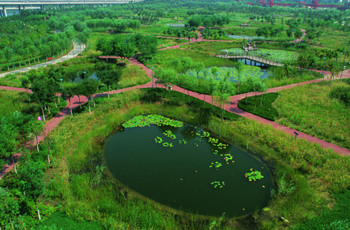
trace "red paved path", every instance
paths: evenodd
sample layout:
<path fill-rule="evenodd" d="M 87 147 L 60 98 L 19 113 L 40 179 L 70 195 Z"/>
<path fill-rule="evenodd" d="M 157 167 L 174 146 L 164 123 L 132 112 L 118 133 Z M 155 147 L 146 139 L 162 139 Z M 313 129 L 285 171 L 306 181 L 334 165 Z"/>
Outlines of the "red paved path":
<path fill-rule="evenodd" d="M 329 148 L 333 149 L 336 152 L 342 155 L 350 155 L 350 150 L 343 148 L 320 139 L 290 128 L 284 126 L 272 121 L 265 119 L 242 110 L 237 107 L 239 101 L 245 97 L 245 94 L 241 94 L 239 95 L 231 96 L 229 104 L 225 106 L 225 110 L 240 115 L 249 119 L 255 120 L 265 124 L 270 124 L 275 128 L 281 130 L 294 136 L 296 131 L 299 135 L 298 138 L 302 138 L 311 142 L 315 142 L 319 144 L 326 149 Z M 201 100 L 205 100 L 206 102 L 211 103 L 211 96 L 202 94 L 195 92 L 189 91 L 178 86 L 173 86 L 171 89 L 191 96 Z M 304 82 L 283 86 L 272 88 L 267 91 L 269 92 L 276 92 L 294 87 L 312 83 L 317 82 L 323 81 L 323 79 L 315 79 L 317 80 L 312 80 Z M 141 67 L 145 70 L 148 76 L 151 76 L 151 70 L 146 67 L 141 63 L 134 58 L 129 59 L 132 63 Z M 343 72 L 342 78 L 350 78 L 350 71 L 348 70 Z M 248 94 L 248 96 L 252 96 L 256 94 L 253 92 Z"/>

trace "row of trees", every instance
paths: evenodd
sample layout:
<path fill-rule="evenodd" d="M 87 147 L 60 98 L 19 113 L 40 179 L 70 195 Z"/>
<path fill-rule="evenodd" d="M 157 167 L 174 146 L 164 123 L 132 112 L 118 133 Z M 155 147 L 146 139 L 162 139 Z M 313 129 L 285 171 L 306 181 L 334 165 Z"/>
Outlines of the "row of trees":
<path fill-rule="evenodd" d="M 94 30 L 95 31 L 101 28 L 105 30 L 105 29 L 109 28 L 113 28 L 115 32 L 119 33 L 126 32 L 128 28 L 132 29 L 136 29 L 140 27 L 141 24 L 139 20 L 125 19 L 119 19 L 117 20 L 113 19 L 105 18 L 103 19 L 91 19 L 87 21 L 86 22 L 87 27 Z"/>
<path fill-rule="evenodd" d="M 230 21 L 230 16 L 226 14 L 221 14 L 205 15 L 201 15 L 195 14 L 197 15 L 193 15 L 188 18 L 188 22 L 187 24 L 192 27 L 196 27 L 201 26 L 210 27 L 218 25 L 218 26 L 222 26 L 229 23 Z"/>
<path fill-rule="evenodd" d="M 138 58 L 141 60 L 148 59 L 155 55 L 157 49 L 158 41 L 156 37 L 142 35 L 140 34 L 131 35 L 127 36 L 119 35 L 115 36 L 112 38 L 103 38 L 98 40 L 96 46 L 97 50 L 102 51 L 103 55 L 114 55 L 119 56 L 123 58 L 129 58 L 133 56 L 137 52 L 139 52 L 143 55 Z"/>
<path fill-rule="evenodd" d="M 4 35 L 0 40 L 0 65 L 3 63 L 7 63 L 7 69 L 12 66 L 20 67 L 26 62 L 35 62 L 41 59 L 50 57 L 54 55 L 61 55 L 72 47 L 72 41 L 86 43 L 90 33 L 90 31 L 87 25 L 74 17 L 69 18 L 64 15 L 53 16 L 47 13 L 42 13 L 35 16 L 33 11 L 25 11 L 19 15 L 0 19 L 1 26 L 0 33 Z"/>
<path fill-rule="evenodd" d="M 122 72 L 121 67 L 112 65 L 102 62 L 98 62 L 95 66 L 94 70 L 96 71 L 97 79 L 90 79 L 86 71 L 81 71 L 75 74 L 70 80 L 75 80 L 78 76 L 80 80 L 76 83 L 67 87 L 63 87 L 62 83 L 65 72 L 61 65 L 59 68 L 52 67 L 47 71 L 43 72 L 31 71 L 29 75 L 29 79 L 24 79 L 22 82 L 22 86 L 26 88 L 30 86 L 33 93 L 30 97 L 30 100 L 35 101 L 40 106 L 44 122 L 46 119 L 46 111 L 50 112 L 50 107 L 49 105 L 53 103 L 56 107 L 56 100 L 60 99 L 55 95 L 62 91 L 62 98 L 69 101 L 71 116 L 72 114 L 71 99 L 75 96 L 79 96 L 81 95 L 86 96 L 89 100 L 89 110 L 91 113 L 90 100 L 95 104 L 92 95 L 97 92 L 101 83 L 106 85 L 110 91 L 111 88 L 115 88 L 121 76 Z"/>
<path fill-rule="evenodd" d="M 249 92 L 253 91 L 264 92 L 267 90 L 266 83 L 258 77 L 249 76 L 243 79 L 242 79 L 241 75 L 243 67 L 242 63 L 238 62 L 236 67 L 238 74 L 234 75 L 232 71 L 233 69 L 226 72 L 225 73 L 219 72 L 218 68 L 214 67 L 209 70 L 205 68 L 204 64 L 200 62 L 193 62 L 191 58 L 186 57 L 181 59 L 174 59 L 171 63 L 172 68 L 159 68 L 155 70 L 155 76 L 163 85 L 169 86 L 172 84 L 178 85 L 188 90 L 194 91 L 208 95 L 211 95 L 212 99 L 212 103 L 214 103 L 215 97 L 223 111 L 226 103 L 230 96 L 244 92 Z"/>
<path fill-rule="evenodd" d="M 192 27 L 179 28 L 173 27 L 168 27 L 163 33 L 166 35 L 178 37 L 189 38 L 198 38 L 198 33 L 196 33 L 196 29 L 198 28 Z"/>

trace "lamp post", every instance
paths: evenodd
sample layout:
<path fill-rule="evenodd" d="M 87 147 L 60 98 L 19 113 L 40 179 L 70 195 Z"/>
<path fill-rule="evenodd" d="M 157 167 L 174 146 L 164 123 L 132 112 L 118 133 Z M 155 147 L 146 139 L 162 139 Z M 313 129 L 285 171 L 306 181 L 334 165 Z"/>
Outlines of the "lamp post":
<path fill-rule="evenodd" d="M 153 71 L 153 67 L 151 67 L 151 71 L 152 85 L 152 89 L 154 87 L 153 84 L 154 84 L 153 81 L 153 74 L 154 76 Z"/>
<path fill-rule="evenodd" d="M 343 74 L 346 68 L 345 64 L 343 67 L 342 75 L 341 73 L 341 80 L 343 75 Z"/>
<path fill-rule="evenodd" d="M 61 83 L 61 90 L 63 93 L 63 79 L 61 77 L 60 81 Z"/>
<path fill-rule="evenodd" d="M 324 70 L 322 68 L 323 81 L 324 79 L 324 71 L 323 73 Z M 327 57 L 323 57 L 325 63 L 326 58 Z"/>

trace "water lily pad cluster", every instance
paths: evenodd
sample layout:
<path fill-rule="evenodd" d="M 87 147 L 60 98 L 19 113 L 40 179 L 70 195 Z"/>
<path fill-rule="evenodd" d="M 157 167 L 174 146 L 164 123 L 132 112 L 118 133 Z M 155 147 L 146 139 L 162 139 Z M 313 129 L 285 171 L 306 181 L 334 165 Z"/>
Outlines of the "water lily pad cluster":
<path fill-rule="evenodd" d="M 176 127 L 178 128 L 183 126 L 183 122 L 165 117 L 160 115 L 138 115 L 140 116 L 136 116 L 124 123 L 123 122 L 123 127 L 126 128 L 145 127 L 154 124 L 158 126 L 166 125 L 169 126 Z"/>
<path fill-rule="evenodd" d="M 162 145 L 162 146 L 167 148 L 168 147 L 174 147 L 173 143 L 169 142 L 171 143 L 167 142 L 163 142 Z"/>
<path fill-rule="evenodd" d="M 219 150 L 226 149 L 228 145 L 223 143 L 219 142 L 220 141 L 216 138 L 209 137 L 209 141 L 208 139 L 209 143 L 210 143 L 214 146 L 218 148 Z"/>
<path fill-rule="evenodd" d="M 225 186 L 225 182 L 223 181 L 213 181 L 212 183 L 211 181 L 211 185 L 215 188 L 219 188 L 221 189 Z"/>
<path fill-rule="evenodd" d="M 212 168 L 213 167 L 217 169 L 223 166 L 222 163 L 218 162 L 211 162 L 211 165 L 208 167 Z"/>
<path fill-rule="evenodd" d="M 164 147 L 174 147 L 174 144 L 170 142 L 162 141 L 164 140 L 160 137 L 158 136 L 154 139 L 155 141 L 155 143 L 160 144 Z"/>
<path fill-rule="evenodd" d="M 176 135 L 171 132 L 173 131 L 169 130 L 165 130 L 167 131 L 163 132 L 163 135 L 172 139 L 176 139 Z"/>
<path fill-rule="evenodd" d="M 183 139 L 184 140 L 179 140 L 179 144 L 187 144 L 187 141 Z"/>
<path fill-rule="evenodd" d="M 228 165 L 230 162 L 234 163 L 233 158 L 234 157 L 230 154 L 224 154 L 224 159 Z"/>
<path fill-rule="evenodd" d="M 253 167 L 252 169 L 251 167 L 250 172 L 246 173 L 245 176 L 245 177 L 249 179 L 249 181 L 254 181 L 259 180 L 265 177 L 260 173 L 262 172 L 258 171 L 253 171 Z"/>

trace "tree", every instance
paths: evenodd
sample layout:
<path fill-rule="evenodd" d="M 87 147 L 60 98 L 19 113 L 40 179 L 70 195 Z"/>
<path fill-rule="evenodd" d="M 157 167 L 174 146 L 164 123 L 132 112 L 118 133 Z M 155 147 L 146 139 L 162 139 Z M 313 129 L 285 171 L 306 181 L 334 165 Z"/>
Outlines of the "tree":
<path fill-rule="evenodd" d="M 245 79 L 245 83 L 247 87 L 246 98 L 245 96 L 246 100 L 246 105 L 247 103 L 247 96 L 248 92 L 250 92 L 254 90 L 256 85 L 256 81 L 259 79 L 257 77 L 249 76 Z"/>
<path fill-rule="evenodd" d="M 20 172 L 20 187 L 23 192 L 25 192 L 26 196 L 27 196 L 33 199 L 36 205 L 37 211 L 38 219 L 41 220 L 40 212 L 37 205 L 37 200 L 42 193 L 43 193 L 44 187 L 44 183 L 42 180 L 42 178 L 44 174 L 42 168 L 41 163 L 37 162 L 32 162 L 22 167 L 22 168 Z"/>
<path fill-rule="evenodd" d="M 156 37 L 149 36 L 145 36 L 140 34 L 136 34 L 134 37 L 137 49 L 138 49 L 138 51 L 142 53 L 142 57 L 149 59 L 150 58 L 156 54 L 157 50 L 158 41 Z"/>
<path fill-rule="evenodd" d="M 23 78 L 21 81 L 21 86 L 26 89 L 26 93 L 28 93 L 28 90 L 30 82 L 27 78 Z M 28 97 L 29 99 L 30 102 L 30 97 Z"/>
<path fill-rule="evenodd" d="M 42 132 L 44 127 L 44 123 L 39 120 L 35 120 L 30 123 L 30 128 L 31 132 L 35 134 L 36 138 L 36 144 L 37 150 L 39 153 L 39 142 L 38 135 Z"/>
<path fill-rule="evenodd" d="M 7 46 L 4 50 L 5 57 L 7 61 L 7 67 L 8 71 L 10 70 L 9 67 L 9 63 L 11 60 L 13 56 L 13 54 L 12 49 L 11 49 L 8 47 Z"/>
<path fill-rule="evenodd" d="M 106 70 L 98 71 L 97 74 L 98 78 L 100 79 L 102 83 L 106 84 L 108 87 L 108 98 L 110 98 L 110 89 L 111 85 L 112 85 L 118 82 L 120 77 L 122 73 L 121 69 L 119 68 L 115 69 L 117 70 Z"/>
<path fill-rule="evenodd" d="M 155 70 L 155 75 L 158 80 L 159 78 L 159 81 L 160 83 L 165 85 L 165 86 L 168 91 L 170 83 L 176 78 L 177 74 L 172 68 L 164 69 L 160 68 Z"/>
<path fill-rule="evenodd" d="M 238 79 L 237 85 L 238 85 L 237 89 L 237 93 L 239 94 L 239 90 L 241 81 L 241 73 L 244 67 L 244 64 L 240 62 L 238 62 L 236 66 L 238 76 L 237 74 L 237 81 Z"/>
<path fill-rule="evenodd" d="M 195 70 L 197 79 L 197 85 L 198 87 L 199 74 L 205 67 L 203 62 L 195 62 L 194 64 L 193 62 L 192 68 Z"/>
<path fill-rule="evenodd" d="M 79 85 L 80 89 L 82 94 L 88 98 L 89 113 L 91 113 L 91 110 L 90 101 L 91 99 L 94 103 L 92 95 L 96 92 L 97 88 L 97 84 L 98 84 L 96 80 L 90 79 L 85 79 L 87 80 L 83 80 Z"/>
<path fill-rule="evenodd" d="M 289 38 L 291 38 L 293 35 L 293 30 L 289 28 L 290 29 L 286 30 L 286 33 Z"/>
<path fill-rule="evenodd" d="M 68 100 L 70 112 L 71 116 L 73 116 L 71 103 L 71 98 L 74 97 L 75 94 L 74 93 L 72 89 L 73 88 L 65 88 L 62 92 L 61 96 L 64 100 Z"/>
<path fill-rule="evenodd" d="M 235 94 L 236 90 L 232 82 L 230 82 L 228 77 L 224 77 L 224 79 L 223 79 L 218 82 L 214 91 L 214 94 L 217 98 L 220 103 L 220 108 L 222 109 L 221 118 L 222 119 L 223 119 L 223 115 L 225 104 L 230 101 L 230 96 Z"/>
<path fill-rule="evenodd" d="M 180 60 L 180 64 L 181 72 L 184 73 L 185 73 L 192 68 L 193 64 L 193 62 L 191 58 L 189 57 L 185 57 Z"/>
<path fill-rule="evenodd" d="M 17 146 L 18 128 L 15 124 L 12 123 L 8 117 L 4 116 L 0 118 L 0 137 L 1 135 L 0 142 L 0 156 L 3 157 L 10 157 L 14 151 L 15 151 Z"/>
<path fill-rule="evenodd" d="M 304 32 L 299 29 L 296 29 L 294 32 L 294 37 L 298 39 L 300 39 L 302 37 L 303 33 Z"/>
<path fill-rule="evenodd" d="M 335 78 L 336 75 L 340 75 L 339 74 L 341 71 L 342 70 L 340 66 L 339 65 L 332 62 L 331 64 L 330 62 L 329 69 L 330 67 L 331 76 L 330 81 Z"/>
<path fill-rule="evenodd" d="M 46 120 L 45 116 L 44 107 L 48 101 L 52 98 L 50 94 L 49 88 L 44 86 L 48 85 L 48 79 L 46 78 L 36 78 L 32 83 L 32 90 L 33 94 L 31 96 L 33 100 L 39 104 L 41 109 L 44 121 Z"/>
<path fill-rule="evenodd" d="M 17 200 L 14 196 L 8 189 L 0 187 L 0 199 L 2 203 L 2 205 L 0 205 L 0 226 L 6 226 L 8 220 L 10 224 L 12 229 L 14 229 L 13 222 L 12 224 L 13 220 L 14 219 L 18 216 L 20 212 L 20 208 L 19 204 Z"/>
<path fill-rule="evenodd" d="M 123 58 L 129 58 L 134 55 L 136 48 L 136 46 L 134 42 L 130 39 L 128 40 L 121 37 L 117 37 L 113 42 L 114 51 L 115 55 L 119 56 Z"/>

